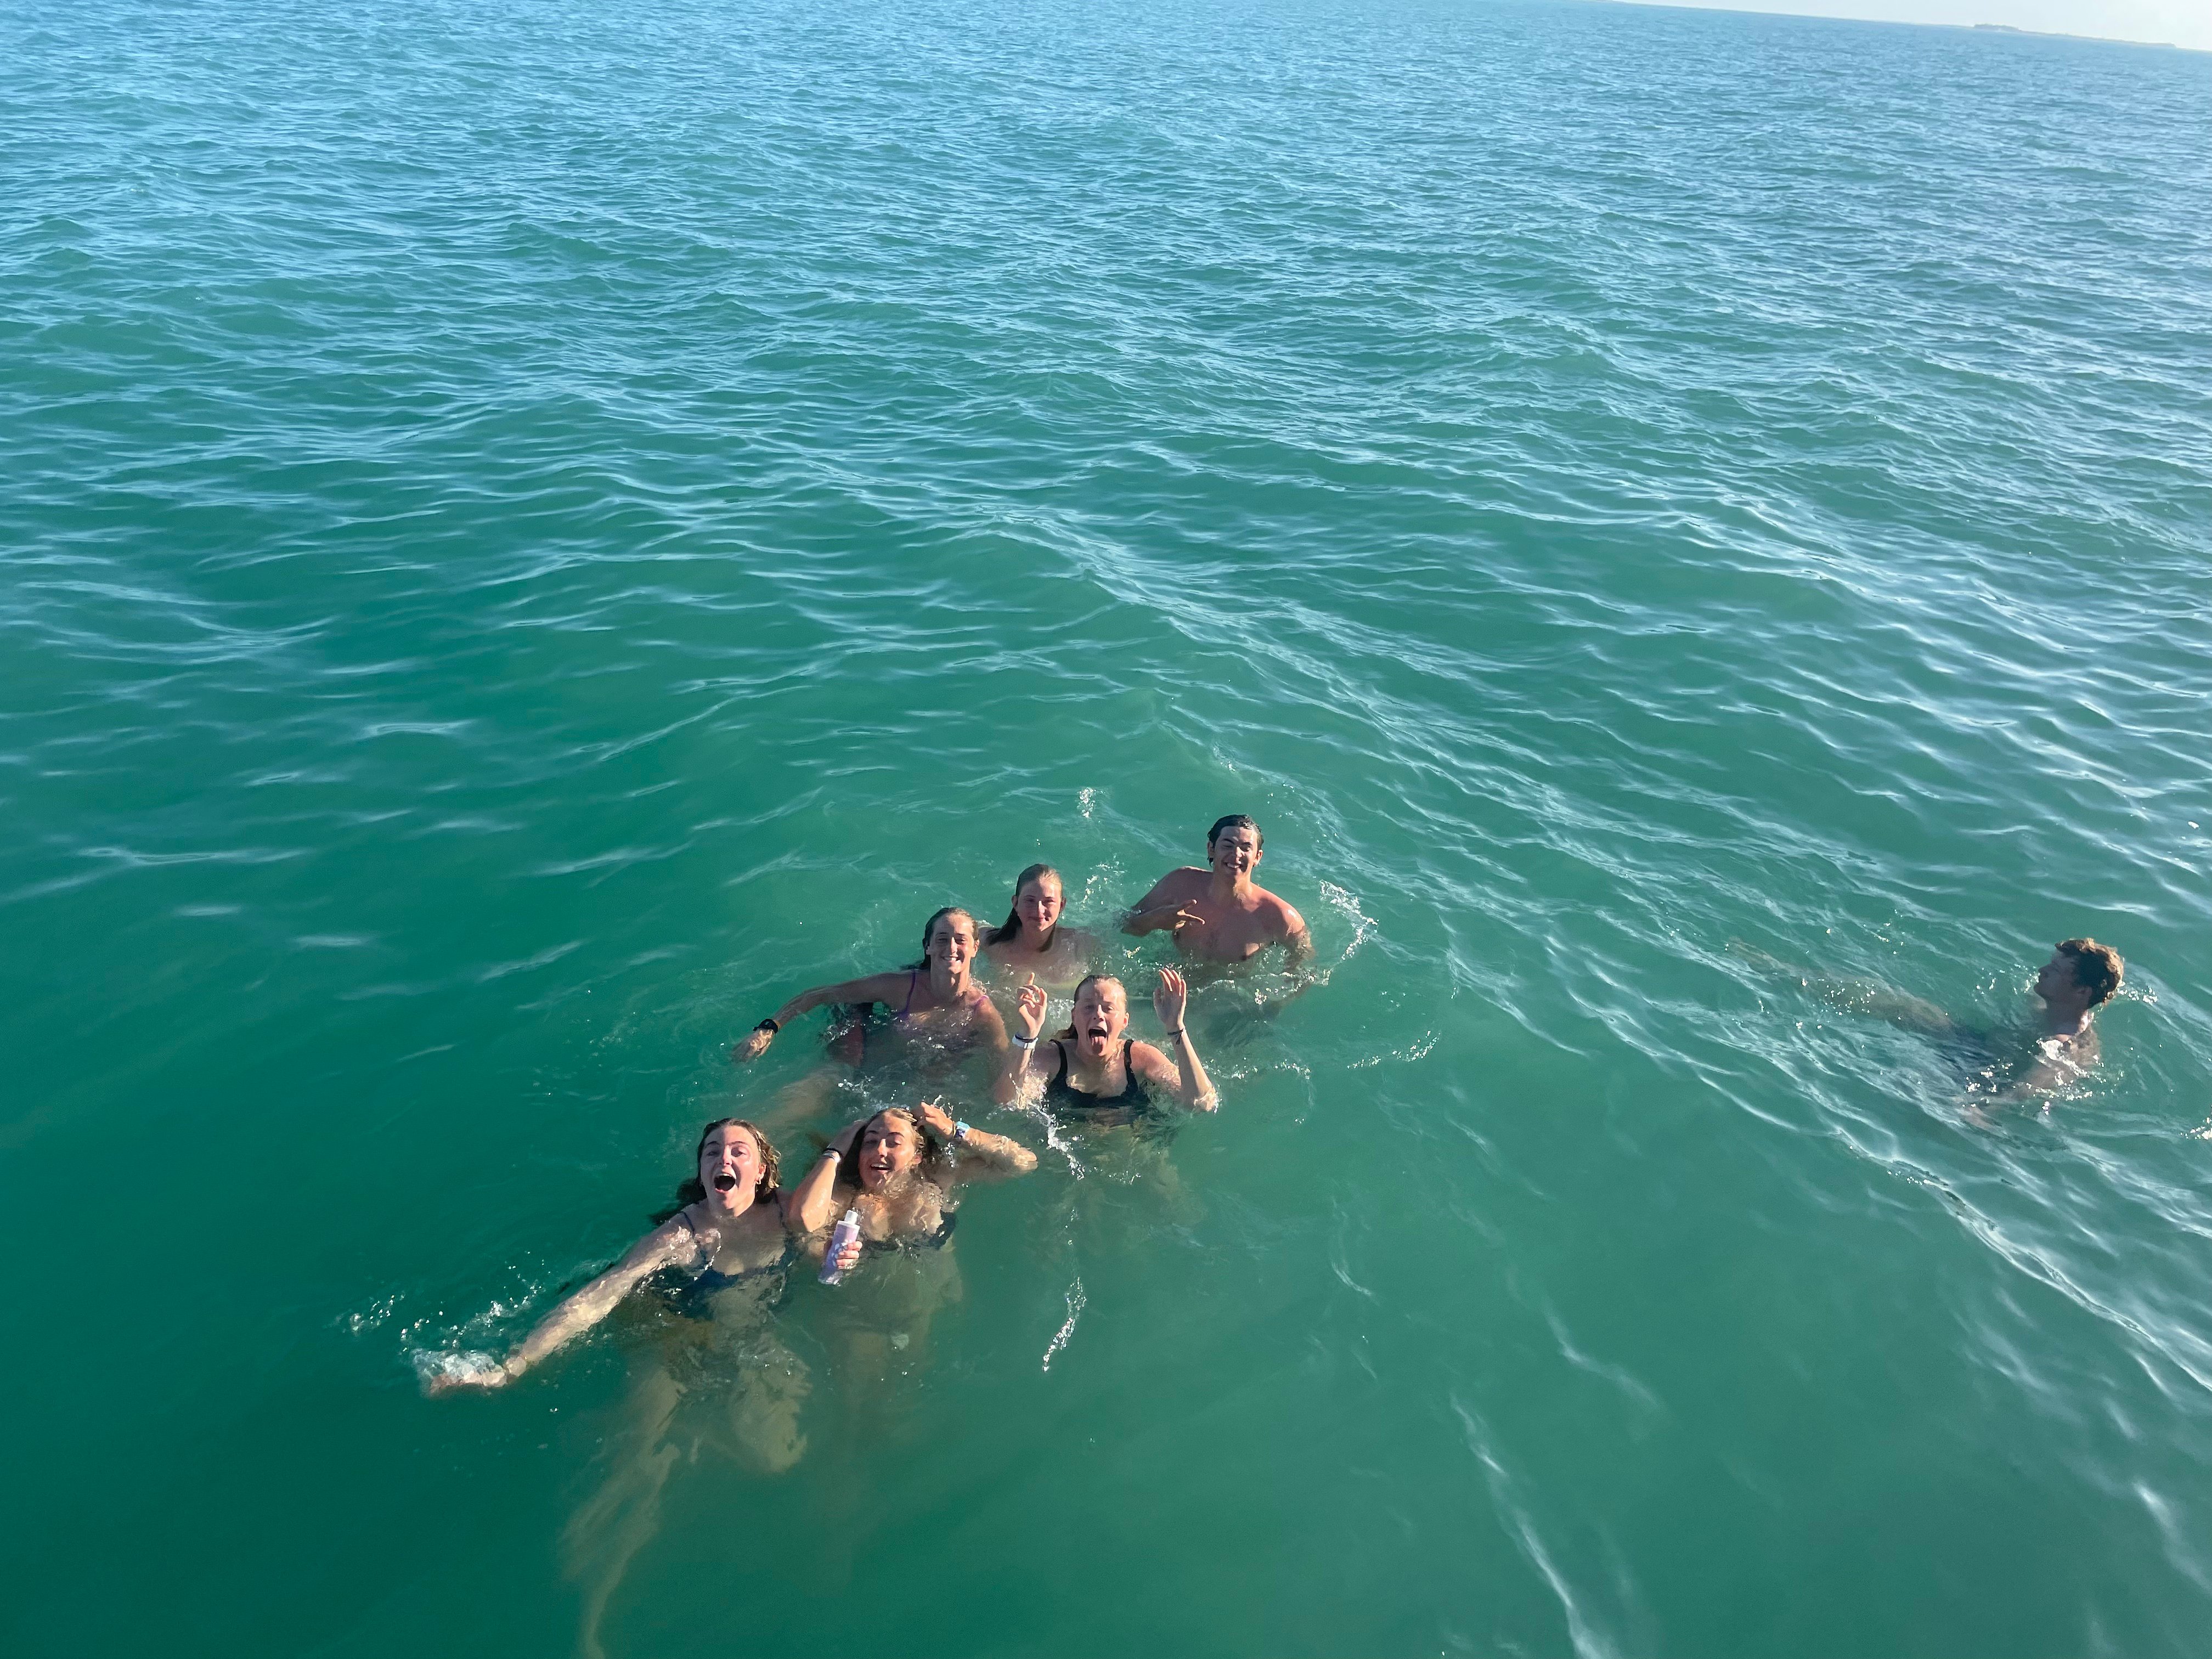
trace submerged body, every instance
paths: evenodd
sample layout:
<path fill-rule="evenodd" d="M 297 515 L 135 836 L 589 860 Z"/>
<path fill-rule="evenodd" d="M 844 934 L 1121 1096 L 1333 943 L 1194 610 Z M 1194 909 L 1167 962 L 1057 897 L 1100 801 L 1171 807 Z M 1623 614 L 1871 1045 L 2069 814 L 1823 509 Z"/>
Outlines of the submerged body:
<path fill-rule="evenodd" d="M 1967 1121 L 1985 1127 L 1994 1109 L 2047 1098 L 2085 1077 L 2102 1060 L 2101 1042 L 2094 1023 L 2094 1011 L 2111 998 L 2122 982 L 2125 967 L 2118 952 L 2090 938 L 2061 940 L 2038 972 L 2032 991 L 2040 1007 L 2032 1053 L 2012 1083 L 1978 1095 L 1962 1108 Z M 1792 967 L 1764 952 L 1734 940 L 1731 952 L 1765 974 L 1794 981 L 1832 1007 L 1868 1016 L 1936 1039 L 1964 1066 L 1986 1078 L 2014 1063 L 2016 1053 L 1994 1032 L 1960 1021 L 1938 1006 L 1877 981 L 1825 976 Z"/>

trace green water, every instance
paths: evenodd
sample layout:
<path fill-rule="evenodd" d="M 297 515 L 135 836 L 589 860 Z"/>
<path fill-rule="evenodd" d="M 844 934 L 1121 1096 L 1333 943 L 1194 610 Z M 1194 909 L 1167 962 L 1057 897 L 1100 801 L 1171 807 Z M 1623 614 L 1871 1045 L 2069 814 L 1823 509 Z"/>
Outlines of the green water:
<path fill-rule="evenodd" d="M 1597 6 L 1222 3 L 113 4 L 0 8 L 0 1024 L 4 1641 L 9 1653 L 1004 1655 L 2186 1655 L 2212 1630 L 2212 947 L 2204 866 L 2212 811 L 2212 58 L 2018 37 Z M 795 1470 L 747 1474 L 701 1414 L 640 1445 L 634 1398 L 665 1333 L 626 1316 L 497 1397 L 426 1401 L 414 1356 L 502 1345 L 643 1230 L 709 1116 L 763 1111 L 814 1062 L 811 1022 L 742 1073 L 726 1045 L 798 988 L 909 959 L 922 917 L 948 899 L 999 915 L 1018 867 L 1048 857 L 1094 927 L 1239 810 L 1267 829 L 1263 878 L 1311 921 L 1327 983 L 1255 1029 L 1221 986 L 1196 1011 L 1224 1106 L 1171 1143 L 1174 1180 L 1060 1158 L 962 1207 L 959 1300 L 888 1394 L 840 1376 L 810 1285 L 779 1316 L 814 1379 Z M 2010 1020 L 2051 940 L 2083 933 L 2127 955 L 2100 1074 L 2056 1109 L 1973 1130 L 1943 1054 L 1751 974 L 1729 940 Z"/>

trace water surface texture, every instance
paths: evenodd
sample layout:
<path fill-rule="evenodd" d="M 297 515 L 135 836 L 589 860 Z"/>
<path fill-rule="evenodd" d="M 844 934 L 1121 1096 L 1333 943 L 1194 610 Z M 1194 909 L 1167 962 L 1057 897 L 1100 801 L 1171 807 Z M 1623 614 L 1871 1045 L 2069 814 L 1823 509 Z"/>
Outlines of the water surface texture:
<path fill-rule="evenodd" d="M 14 4 L 0 10 L 0 1209 L 9 1652 L 940 1655 L 2185 1655 L 2212 1630 L 2212 58 L 2043 39 L 1604 6 L 738 0 Z M 744 1072 L 726 1045 L 798 987 L 905 959 L 939 902 L 1000 910 L 1015 869 L 1049 857 L 1095 926 L 1237 810 L 1266 825 L 1266 878 L 1310 918 L 1328 981 L 1268 1022 L 1216 986 L 1194 1015 L 1225 1098 L 1150 1171 L 1066 1159 L 967 1204 L 957 1248 L 965 1291 L 888 1389 L 851 1385 L 822 1341 L 830 1292 L 793 1291 L 781 1327 L 811 1368 L 805 1458 L 779 1478 L 741 1468 L 712 1416 L 640 1443 L 635 1389 L 669 1331 L 636 1310 L 500 1396 L 426 1401 L 415 1356 L 502 1345 L 643 1229 L 710 1115 L 766 1110 L 817 1054 L 811 1020 Z M 1730 941 L 2012 1022 L 2052 939 L 2084 933 L 2128 957 L 2101 1076 L 2052 1109 L 1973 1129 L 1954 1060 L 1751 971 Z"/>

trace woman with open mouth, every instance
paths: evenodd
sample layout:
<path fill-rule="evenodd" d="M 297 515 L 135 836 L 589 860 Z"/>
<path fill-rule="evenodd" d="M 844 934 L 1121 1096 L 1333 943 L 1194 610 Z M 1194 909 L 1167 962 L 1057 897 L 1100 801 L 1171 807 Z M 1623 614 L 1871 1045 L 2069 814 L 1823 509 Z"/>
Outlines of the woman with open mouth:
<path fill-rule="evenodd" d="M 1070 1025 L 1048 1044 L 1039 1043 L 1046 1011 L 1046 992 L 1033 982 L 1024 986 L 1018 997 L 1017 1031 L 1002 1066 L 996 1092 L 1002 1103 L 1042 1104 L 1056 1121 L 1091 1127 L 1134 1126 L 1164 1115 L 1164 1101 L 1170 1099 L 1194 1110 L 1213 1111 L 1219 1103 L 1186 1027 L 1187 986 L 1176 970 L 1162 967 L 1153 1000 L 1154 1010 L 1166 1032 L 1174 1058 L 1151 1044 L 1126 1038 L 1128 1016 L 1127 992 L 1119 979 L 1093 974 L 1078 986 Z"/>
<path fill-rule="evenodd" d="M 1038 863 L 1024 869 L 1018 878 L 1010 913 L 1005 924 L 984 933 L 980 948 L 984 967 L 999 984 L 1020 984 L 1025 976 L 1042 984 L 1049 992 L 1066 994 L 1082 980 L 1099 943 L 1093 934 L 1066 925 L 1064 885 L 1059 872 L 1048 864 Z"/>
<path fill-rule="evenodd" d="M 641 1286 L 665 1290 L 666 1308 L 683 1317 L 663 1320 L 659 1340 L 636 1346 L 619 1427 L 607 1437 L 605 1481 L 570 1518 L 562 1542 L 570 1572 L 583 1581 L 580 1651 L 598 1653 L 600 1621 L 632 1559 L 658 1534 L 663 1491 L 675 1469 L 702 1462 L 770 1477 L 788 1471 L 806 1450 L 799 1416 L 811 1389 L 806 1366 L 775 1334 L 773 1320 L 795 1251 L 779 1185 L 776 1149 L 752 1123 L 730 1117 L 707 1125 L 696 1148 L 694 1176 L 678 1187 L 676 1206 L 613 1267 L 563 1300 L 498 1364 L 433 1379 L 431 1393 L 502 1387 L 606 1317 Z"/>
<path fill-rule="evenodd" d="M 696 1150 L 696 1176 L 678 1188 L 678 1204 L 615 1264 L 562 1302 L 498 1364 L 433 1377 L 428 1390 L 434 1395 L 468 1389 L 494 1389 L 511 1382 L 607 1316 L 621 1302 L 647 1280 L 665 1272 L 678 1282 L 672 1299 L 679 1312 L 706 1318 L 742 1286 L 742 1303 L 755 1307 L 773 1301 L 793 1251 L 775 1149 L 758 1128 L 742 1119 L 727 1118 L 707 1125 Z"/>
<path fill-rule="evenodd" d="M 958 1188 L 972 1182 L 1013 1178 L 1036 1168 L 1036 1154 L 1017 1141 L 957 1123 L 934 1102 L 913 1109 L 892 1108 L 857 1121 L 832 1139 L 788 1200 L 792 1222 L 818 1261 L 827 1249 L 836 1222 L 848 1211 L 857 1212 L 860 1230 L 836 1264 L 849 1277 L 830 1293 L 824 1321 L 841 1340 L 846 1368 L 863 1379 L 920 1364 L 930 1322 L 938 1306 L 960 1299 L 962 1288 L 951 1248 Z"/>

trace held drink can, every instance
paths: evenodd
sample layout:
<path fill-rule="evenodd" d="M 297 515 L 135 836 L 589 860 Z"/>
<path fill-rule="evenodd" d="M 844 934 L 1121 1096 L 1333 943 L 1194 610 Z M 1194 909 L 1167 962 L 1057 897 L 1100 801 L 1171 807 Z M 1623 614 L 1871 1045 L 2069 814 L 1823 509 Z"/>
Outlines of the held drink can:
<path fill-rule="evenodd" d="M 844 1250 L 860 1235 L 860 1221 L 857 1209 L 848 1209 L 833 1230 L 823 1259 L 819 1279 L 823 1284 L 835 1285 L 841 1282 L 843 1274 L 836 1265 Z"/>

